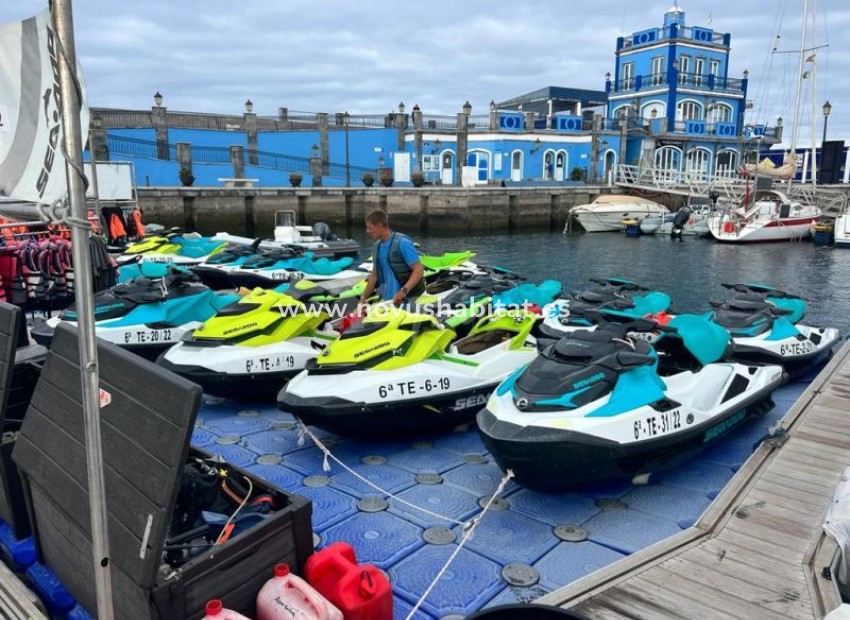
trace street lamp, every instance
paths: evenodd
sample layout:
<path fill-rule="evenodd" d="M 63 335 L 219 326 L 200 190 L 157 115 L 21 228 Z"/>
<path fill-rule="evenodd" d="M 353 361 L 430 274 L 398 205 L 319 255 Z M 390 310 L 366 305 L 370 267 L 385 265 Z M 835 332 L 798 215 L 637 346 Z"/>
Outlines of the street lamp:
<path fill-rule="evenodd" d="M 245 105 L 245 109 L 246 113 L 250 113 L 249 114 L 253 112 L 253 103 L 250 99 L 247 99 L 244 105 Z"/>
<path fill-rule="evenodd" d="M 539 137 L 534 141 L 532 148 L 530 149 L 530 153 L 534 153 L 540 150 L 541 146 L 542 148 L 542 143 Z"/>
<path fill-rule="evenodd" d="M 472 106 L 469 102 L 468 100 L 467 100 L 462 107 L 463 112 L 466 117 L 470 116 L 472 110 Z"/>
<path fill-rule="evenodd" d="M 315 143 L 311 148 L 311 156 L 314 157 L 318 157 L 319 153 L 319 148 Z"/>
<path fill-rule="evenodd" d="M 832 108 L 830 103 L 827 99 L 822 108 L 824 118 L 824 122 L 822 142 L 822 149 L 823 147 L 823 143 L 825 143 L 827 135 L 828 118 L 831 112 Z"/>
<path fill-rule="evenodd" d="M 351 186 L 349 151 L 349 127 L 350 115 L 346 110 L 343 115 L 343 121 L 345 140 L 345 164 L 346 184 L 346 188 Z"/>
<path fill-rule="evenodd" d="M 438 138 L 433 142 L 434 152 L 438 154 L 441 146 L 441 142 L 439 138 Z"/>
<path fill-rule="evenodd" d="M 163 97 L 161 93 L 157 91 L 154 96 L 154 100 L 156 107 L 161 107 L 163 101 Z"/>

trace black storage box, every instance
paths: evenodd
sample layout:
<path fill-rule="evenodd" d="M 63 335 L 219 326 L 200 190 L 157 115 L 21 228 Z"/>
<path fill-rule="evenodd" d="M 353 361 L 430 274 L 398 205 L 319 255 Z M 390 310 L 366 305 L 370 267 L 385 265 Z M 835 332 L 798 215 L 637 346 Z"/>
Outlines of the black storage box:
<path fill-rule="evenodd" d="M 0 518 L 10 526 L 16 538 L 21 539 L 30 535 L 31 531 L 18 470 L 11 457 L 15 441 L 38 378 L 46 350 L 39 345 L 29 345 L 21 347 L 21 326 L 23 322 L 22 312 L 18 306 L 0 302 L 0 434 L 0 510 Z"/>
<path fill-rule="evenodd" d="M 107 392 L 112 402 L 101 409 L 101 423 L 115 617 L 129 620 L 202 618 L 206 601 L 220 597 L 227 608 L 253 615 L 256 596 L 278 562 L 286 562 L 297 572 L 312 551 L 311 503 L 304 497 L 287 493 L 253 477 L 253 485 L 278 497 L 280 509 L 263 522 L 186 563 L 177 572 L 162 563 L 162 553 L 182 476 L 201 393 L 200 387 L 115 346 L 101 341 L 98 345 L 101 389 Z M 76 329 L 61 325 L 57 330 L 14 451 L 28 498 L 40 558 L 56 572 L 65 587 L 92 613 L 96 608 L 85 453 L 85 444 Z"/>

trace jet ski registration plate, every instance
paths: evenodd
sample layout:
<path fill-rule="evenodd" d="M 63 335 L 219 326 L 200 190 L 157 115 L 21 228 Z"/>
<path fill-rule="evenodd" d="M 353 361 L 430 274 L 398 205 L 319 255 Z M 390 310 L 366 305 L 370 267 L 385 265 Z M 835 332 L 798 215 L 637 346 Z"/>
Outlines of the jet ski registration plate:
<path fill-rule="evenodd" d="M 139 344 L 155 344 L 175 342 L 178 340 L 181 334 L 175 330 L 169 329 L 136 329 L 125 331 L 119 342 L 132 345 Z"/>
<path fill-rule="evenodd" d="M 255 373 L 272 372 L 281 370 L 294 368 L 295 364 L 295 357 L 292 355 L 282 355 L 278 356 L 274 356 L 251 358 L 247 359 L 245 365 L 247 373 Z"/>
<path fill-rule="evenodd" d="M 814 351 L 815 346 L 813 342 L 807 339 L 808 340 L 793 342 L 794 343 L 780 345 L 780 354 L 783 356 L 795 356 L 808 354 Z"/>

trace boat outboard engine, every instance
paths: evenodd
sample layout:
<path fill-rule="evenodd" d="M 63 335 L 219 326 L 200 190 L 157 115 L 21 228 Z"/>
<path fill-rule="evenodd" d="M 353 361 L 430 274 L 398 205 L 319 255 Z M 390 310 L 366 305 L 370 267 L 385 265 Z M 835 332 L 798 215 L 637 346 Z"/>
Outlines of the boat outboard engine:
<path fill-rule="evenodd" d="M 332 237 L 331 230 L 328 224 L 320 221 L 313 224 L 312 229 L 314 235 L 318 237 L 323 241 L 331 240 Z"/>
<path fill-rule="evenodd" d="M 688 221 L 691 215 L 691 210 L 686 206 L 681 208 L 675 213 L 672 224 L 671 237 L 681 237 L 685 225 Z"/>

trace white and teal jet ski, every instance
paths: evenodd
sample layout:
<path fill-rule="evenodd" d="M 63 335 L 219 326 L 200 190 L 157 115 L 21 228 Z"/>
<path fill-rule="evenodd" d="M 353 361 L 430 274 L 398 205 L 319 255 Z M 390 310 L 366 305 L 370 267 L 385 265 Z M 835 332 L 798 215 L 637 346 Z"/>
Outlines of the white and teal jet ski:
<path fill-rule="evenodd" d="M 733 292 L 732 297 L 723 303 L 712 303 L 713 310 L 704 316 L 729 330 L 733 340 L 732 356 L 737 360 L 781 364 L 792 378 L 799 375 L 830 358 L 833 346 L 841 339 L 839 329 L 806 325 L 799 322 L 805 317 L 806 303 L 801 298 L 778 289 L 758 284 L 722 284 Z"/>
<path fill-rule="evenodd" d="M 731 338 L 727 331 L 699 316 L 683 315 L 672 319 L 654 345 L 626 334 L 637 329 L 657 329 L 656 325 L 606 325 L 594 331 L 575 331 L 544 350 L 539 357 L 500 384 L 476 418 L 484 444 L 502 469 L 513 471 L 521 485 L 544 492 L 560 492 L 602 479 L 636 476 L 675 465 L 723 436 L 751 416 L 763 415 L 773 404 L 769 394 L 783 383 L 785 373 L 779 365 L 747 364 L 723 360 Z"/>
<path fill-rule="evenodd" d="M 152 263 L 140 263 L 142 276 L 99 293 L 94 297 L 94 312 L 96 336 L 148 358 L 154 358 L 189 332 L 199 327 L 223 307 L 239 299 L 238 295 L 231 293 L 216 293 L 205 286 L 185 267 Z M 30 334 L 40 344 L 49 346 L 56 326 L 61 320 L 76 324 L 77 315 L 75 304 L 56 316 L 34 326 Z"/>

